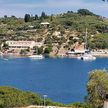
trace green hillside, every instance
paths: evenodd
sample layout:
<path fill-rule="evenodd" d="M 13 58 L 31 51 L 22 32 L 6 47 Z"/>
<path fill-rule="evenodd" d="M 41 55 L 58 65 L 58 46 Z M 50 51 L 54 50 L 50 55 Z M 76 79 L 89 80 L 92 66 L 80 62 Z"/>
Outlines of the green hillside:
<path fill-rule="evenodd" d="M 104 36 L 108 41 L 108 19 L 101 16 L 95 14 L 86 9 L 79 9 L 77 12 L 69 11 L 68 12 L 56 15 L 48 15 L 44 12 L 43 11 L 41 16 L 35 15 L 25 14 L 24 18 L 16 18 L 15 16 L 7 17 L 9 16 L 4 16 L 4 18 L 0 18 L 0 41 L 1 43 L 7 40 L 33 40 L 39 42 L 44 42 L 44 45 L 42 46 L 54 46 L 56 43 L 58 50 L 62 47 L 63 47 L 67 50 L 68 49 L 72 49 L 75 43 L 78 42 L 81 44 L 86 41 L 85 40 L 84 35 L 85 37 L 85 30 L 87 27 L 88 31 L 88 41 L 89 41 L 88 45 L 90 48 L 91 49 L 101 48 L 103 49 L 108 48 L 108 45 L 103 45 L 104 41 Z M 97 45 L 98 43 L 94 40 L 98 40 L 98 36 L 102 37 L 101 38 L 102 43 L 101 43 L 102 45 Z M 46 22 L 50 23 L 49 26 L 45 27 L 46 26 L 41 25 L 41 22 Z M 59 35 L 55 35 L 55 32 L 59 32 L 60 33 Z M 75 38 L 73 37 L 77 37 L 77 39 Z"/>

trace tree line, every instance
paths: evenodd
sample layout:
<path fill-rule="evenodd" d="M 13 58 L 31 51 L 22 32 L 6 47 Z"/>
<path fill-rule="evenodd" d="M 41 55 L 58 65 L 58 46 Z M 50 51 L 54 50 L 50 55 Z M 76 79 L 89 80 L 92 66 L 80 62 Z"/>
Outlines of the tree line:
<path fill-rule="evenodd" d="M 42 19 L 40 20 L 47 18 L 47 14 L 44 12 L 42 12 L 40 18 L 36 13 L 35 16 L 33 16 L 29 14 L 25 14 L 24 19 L 25 22 L 29 22 L 35 20 Z"/>
<path fill-rule="evenodd" d="M 36 14 L 33 16 L 29 14 L 25 14 L 24 19 L 25 22 L 27 22 L 40 19 L 43 20 L 41 19 L 45 19 L 49 16 L 44 12 L 43 13 L 42 11 L 41 16 L 39 16 Z M 95 14 L 91 12 L 87 9 L 79 9 L 77 12 L 77 14 L 84 15 L 95 15 Z M 67 11 L 67 13 L 75 13 L 72 11 Z M 50 16 L 52 19 L 53 14 Z"/>

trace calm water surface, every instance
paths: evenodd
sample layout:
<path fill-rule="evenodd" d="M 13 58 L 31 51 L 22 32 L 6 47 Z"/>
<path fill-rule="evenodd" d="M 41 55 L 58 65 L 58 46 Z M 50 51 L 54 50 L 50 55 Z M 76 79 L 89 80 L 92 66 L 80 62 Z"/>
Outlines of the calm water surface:
<path fill-rule="evenodd" d="M 39 93 L 43 95 L 48 95 L 48 97 L 55 101 L 65 103 L 69 103 L 79 101 L 81 102 L 84 101 L 84 96 L 86 96 L 86 85 L 88 77 L 88 74 L 91 70 L 96 69 L 104 69 L 108 70 L 108 59 L 106 58 L 99 58 L 95 61 L 89 62 L 85 62 L 80 60 L 74 59 L 50 59 L 52 58 L 41 60 L 31 60 L 28 58 L 19 58 L 17 59 L 9 59 L 8 61 L 6 60 L 0 59 L 0 85 L 11 86 L 13 86 L 23 90 L 26 90 L 35 92 Z"/>

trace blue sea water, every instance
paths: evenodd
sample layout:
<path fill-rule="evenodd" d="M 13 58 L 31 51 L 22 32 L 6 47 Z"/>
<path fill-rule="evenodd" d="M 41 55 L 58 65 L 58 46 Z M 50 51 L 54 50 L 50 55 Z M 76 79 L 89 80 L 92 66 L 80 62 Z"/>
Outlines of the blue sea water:
<path fill-rule="evenodd" d="M 80 61 L 82 60 L 63 58 L 65 59 L 55 59 L 49 58 L 41 60 L 32 60 L 28 58 L 15 58 L 7 60 L 5 60 L 1 58 L 0 61 L 0 86 L 10 86 L 15 87 L 19 89 L 30 91 L 34 92 L 39 93 L 42 95 L 46 95 L 51 99 L 54 101 L 59 102 L 66 103 L 79 102 L 83 102 L 86 95 L 87 94 L 86 87 L 89 72 L 95 69 L 104 69 L 108 70 L 108 59 L 106 58 L 98 58 L 94 61 L 88 62 Z"/>

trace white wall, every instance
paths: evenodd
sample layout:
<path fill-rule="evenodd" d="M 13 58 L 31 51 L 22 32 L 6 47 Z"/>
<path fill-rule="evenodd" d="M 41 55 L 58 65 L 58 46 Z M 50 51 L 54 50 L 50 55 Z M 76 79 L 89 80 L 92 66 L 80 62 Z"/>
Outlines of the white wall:
<path fill-rule="evenodd" d="M 104 108 L 108 108 L 108 101 L 104 101 Z"/>

